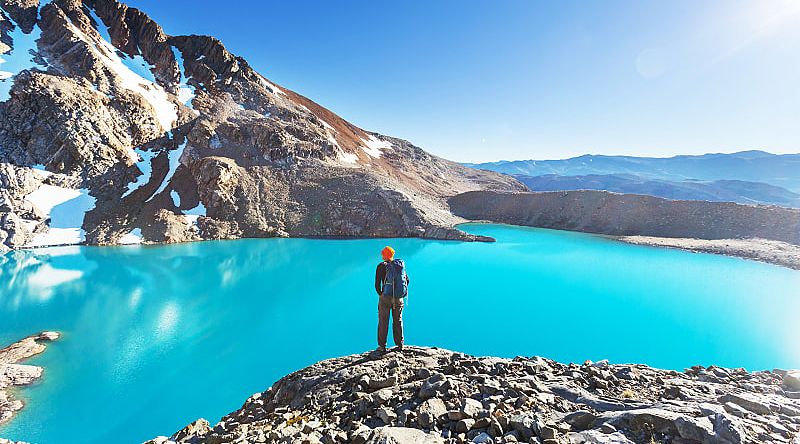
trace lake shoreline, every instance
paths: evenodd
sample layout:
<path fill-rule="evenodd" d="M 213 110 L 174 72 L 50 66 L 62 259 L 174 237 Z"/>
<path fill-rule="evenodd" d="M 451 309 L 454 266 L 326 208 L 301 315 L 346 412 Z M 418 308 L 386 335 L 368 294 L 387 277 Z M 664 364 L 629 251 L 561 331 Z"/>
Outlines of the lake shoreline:
<path fill-rule="evenodd" d="M 200 418 L 170 437 L 157 437 L 145 444 L 260 442 L 305 442 L 374 444 L 387 442 L 440 444 L 526 442 L 549 444 L 666 442 L 743 444 L 748 442 L 791 443 L 800 438 L 800 372 L 779 370 L 751 372 L 741 369 L 696 366 L 681 372 L 634 364 L 610 364 L 606 361 L 565 364 L 539 357 L 506 359 L 491 357 L 477 357 L 437 348 L 408 346 L 404 350 L 382 354 L 371 352 L 325 360 L 285 376 L 265 391 L 247 398 L 242 408 L 222 418 L 216 426 Z"/>
<path fill-rule="evenodd" d="M 473 191 L 454 196 L 448 202 L 453 213 L 468 220 L 572 231 L 601 235 L 631 243 L 719 254 L 757 260 L 794 269 L 800 269 L 800 209 L 771 206 L 744 205 L 727 202 L 672 200 L 648 196 L 589 190 L 513 193 L 485 191 Z"/>
<path fill-rule="evenodd" d="M 14 398 L 11 392 L 14 388 L 29 385 L 41 378 L 43 373 L 43 367 L 21 364 L 19 363 L 45 351 L 47 347 L 46 342 L 51 342 L 60 338 L 60 333 L 52 331 L 45 331 L 38 334 L 27 337 L 0 350 L 0 425 L 9 421 L 25 405 L 19 400 Z"/>
<path fill-rule="evenodd" d="M 712 240 L 688 238 L 671 238 L 647 236 L 611 236 L 609 237 L 630 244 L 666 248 L 671 248 L 700 253 L 705 253 L 722 255 L 757 261 L 788 268 L 800 271 L 800 246 L 782 242 L 763 239 L 718 239 Z"/>
<path fill-rule="evenodd" d="M 500 223 L 489 220 L 473 220 L 458 226 L 473 224 L 504 225 L 511 227 L 528 228 L 586 234 L 634 245 L 674 249 L 698 253 L 714 254 L 766 263 L 796 270 L 800 270 L 800 246 L 784 242 L 762 239 L 719 239 L 711 240 L 691 238 L 677 238 L 635 235 L 629 236 L 619 236 L 582 231 L 553 228 L 532 227 L 527 225 L 523 225 Z"/>

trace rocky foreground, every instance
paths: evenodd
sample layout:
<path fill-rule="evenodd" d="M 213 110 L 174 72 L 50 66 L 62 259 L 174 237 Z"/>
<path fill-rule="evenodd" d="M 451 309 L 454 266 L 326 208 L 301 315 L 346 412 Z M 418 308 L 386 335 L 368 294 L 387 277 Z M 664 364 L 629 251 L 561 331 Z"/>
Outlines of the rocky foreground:
<path fill-rule="evenodd" d="M 30 384 L 41 377 L 43 369 L 37 366 L 18 364 L 20 362 L 45 351 L 46 347 L 45 342 L 57 340 L 60 336 L 58 332 L 43 332 L 39 334 L 28 337 L 0 350 L 0 423 L 7 421 L 18 411 L 23 408 L 23 403 L 19 400 L 13 398 L 9 391 L 16 386 L 21 386 Z M 0 438 L 0 444 L 3 444 L 4 440 Z"/>
<path fill-rule="evenodd" d="M 741 369 L 693 367 L 682 372 L 656 369 L 643 365 L 613 365 L 606 363 L 563 364 L 539 357 L 506 359 L 474 356 L 435 348 L 408 347 L 404 352 L 355 355 L 323 361 L 285 377 L 264 392 L 251 396 L 240 409 L 226 416 L 214 427 L 201 418 L 169 438 L 159 437 L 146 444 L 181 443 L 259 443 L 263 442 L 322 443 L 484 443 L 523 442 L 549 444 L 566 443 L 708 443 L 725 444 L 748 443 L 800 443 L 800 373 L 776 370 L 751 373 Z"/>

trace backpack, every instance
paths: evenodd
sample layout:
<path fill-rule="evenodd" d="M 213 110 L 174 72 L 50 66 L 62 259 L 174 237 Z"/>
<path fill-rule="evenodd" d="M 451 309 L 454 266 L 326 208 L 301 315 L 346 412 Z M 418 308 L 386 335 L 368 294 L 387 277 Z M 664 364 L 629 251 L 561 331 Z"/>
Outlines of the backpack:
<path fill-rule="evenodd" d="M 385 296 L 391 296 L 397 298 L 403 298 L 407 296 L 408 292 L 408 287 L 404 261 L 400 259 L 393 259 L 395 260 L 385 262 L 385 267 L 386 271 L 382 294 Z"/>

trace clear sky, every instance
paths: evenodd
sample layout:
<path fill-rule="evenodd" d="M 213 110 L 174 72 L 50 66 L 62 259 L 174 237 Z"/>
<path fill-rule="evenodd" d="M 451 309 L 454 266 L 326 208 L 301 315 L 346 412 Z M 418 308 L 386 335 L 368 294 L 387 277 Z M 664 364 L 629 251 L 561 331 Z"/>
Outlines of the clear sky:
<path fill-rule="evenodd" d="M 431 0 L 409 1 L 357 0 L 276 0 L 272 1 L 216 0 L 127 0 L 160 22 L 168 34 L 211 34 L 221 39 L 231 51 L 244 57 L 263 75 L 316 101 L 363 128 L 407 139 L 434 153 L 458 161 L 561 158 L 588 153 L 660 156 L 759 149 L 779 153 L 800 152 L 800 0 L 671 0 L 667 1 L 611 0 L 557 1 L 509 0 Z"/>

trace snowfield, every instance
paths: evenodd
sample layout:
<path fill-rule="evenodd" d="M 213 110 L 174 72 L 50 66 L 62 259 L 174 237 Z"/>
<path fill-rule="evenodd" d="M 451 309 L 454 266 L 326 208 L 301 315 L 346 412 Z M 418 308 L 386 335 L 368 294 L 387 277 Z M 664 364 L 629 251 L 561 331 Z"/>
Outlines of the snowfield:
<path fill-rule="evenodd" d="M 120 238 L 119 243 L 121 245 L 131 245 L 140 244 L 144 241 L 143 237 L 139 228 L 132 229 L 132 231 Z"/>
<path fill-rule="evenodd" d="M 82 228 L 84 218 L 86 213 L 95 207 L 95 199 L 88 194 L 88 190 L 84 189 L 77 190 L 50 185 L 41 185 L 37 190 L 27 196 L 27 200 L 38 208 L 50 219 L 48 232 L 37 234 L 25 247 L 37 247 L 81 244 L 85 239 L 85 233 Z"/>

